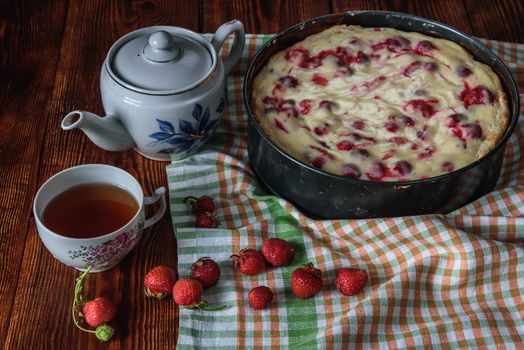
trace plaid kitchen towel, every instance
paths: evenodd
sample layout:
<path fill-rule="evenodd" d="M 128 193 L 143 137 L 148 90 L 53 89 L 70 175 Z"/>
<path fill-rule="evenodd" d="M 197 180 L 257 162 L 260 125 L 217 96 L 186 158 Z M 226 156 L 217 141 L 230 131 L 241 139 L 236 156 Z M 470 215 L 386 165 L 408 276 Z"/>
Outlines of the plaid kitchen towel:
<path fill-rule="evenodd" d="M 225 304 L 228 308 L 214 312 L 180 308 L 178 348 L 284 348 L 307 349 L 351 347 L 362 348 L 481 348 L 524 348 L 524 169 L 521 151 L 524 147 L 524 124 L 520 123 L 508 144 L 502 175 L 495 190 L 477 201 L 446 215 L 427 215 L 398 218 L 354 220 L 311 220 L 283 199 L 264 193 L 248 164 L 246 145 L 246 119 L 241 94 L 243 75 L 256 50 L 272 36 L 247 34 L 245 55 L 229 78 L 228 97 L 224 120 L 214 136 L 197 155 L 181 161 L 173 161 L 167 168 L 169 182 L 171 213 L 176 232 L 180 276 L 189 276 L 190 265 L 200 257 L 207 256 L 219 262 L 222 272 L 219 283 L 204 292 L 209 304 Z M 291 266 L 273 269 L 253 277 L 243 276 L 231 269 L 230 255 L 246 247 L 260 248 L 265 238 L 278 237 L 291 241 L 297 252 Z M 324 288 L 314 297 L 305 301 L 294 297 L 290 289 L 290 273 L 309 260 L 323 272 Z M 209 195 L 216 199 L 221 226 L 216 229 L 194 229 L 194 217 L 183 202 L 183 197 Z M 334 287 L 336 272 L 342 267 L 357 267 L 367 270 L 370 278 L 366 289 L 356 296 L 344 297 Z M 520 88 L 524 87 L 524 45 L 483 41 L 504 59 L 518 80 Z M 257 285 L 266 285 L 274 291 L 274 299 L 270 308 L 260 311 L 252 310 L 247 303 L 247 292 Z"/>

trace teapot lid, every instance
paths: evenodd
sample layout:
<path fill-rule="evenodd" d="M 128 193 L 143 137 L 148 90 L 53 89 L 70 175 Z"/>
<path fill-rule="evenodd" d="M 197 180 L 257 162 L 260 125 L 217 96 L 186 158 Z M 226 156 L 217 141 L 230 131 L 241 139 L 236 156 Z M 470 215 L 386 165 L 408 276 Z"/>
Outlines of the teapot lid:
<path fill-rule="evenodd" d="M 106 59 L 105 66 L 110 76 L 120 84 L 137 92 L 155 95 L 163 95 L 179 93 L 189 90 L 199 85 L 206 80 L 216 66 L 216 53 L 210 42 L 198 34 L 186 29 L 167 26 L 156 26 L 140 29 L 130 33 L 119 39 L 111 48 Z"/>

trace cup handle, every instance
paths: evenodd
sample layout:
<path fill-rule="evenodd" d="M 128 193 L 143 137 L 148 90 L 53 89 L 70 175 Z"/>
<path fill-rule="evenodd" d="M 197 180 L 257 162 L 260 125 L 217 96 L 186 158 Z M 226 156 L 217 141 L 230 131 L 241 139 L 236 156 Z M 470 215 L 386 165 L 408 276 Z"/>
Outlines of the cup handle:
<path fill-rule="evenodd" d="M 154 192 L 153 196 L 149 197 L 144 197 L 144 204 L 149 205 L 154 203 L 160 200 L 160 206 L 156 212 L 153 216 L 145 220 L 144 227 L 145 229 L 156 223 L 161 219 L 164 214 L 166 209 L 165 192 L 166 191 L 164 187 L 159 187 Z"/>
<path fill-rule="evenodd" d="M 224 42 L 228 36 L 232 33 L 234 33 L 234 41 L 228 57 L 225 59 L 224 66 L 225 74 L 228 75 L 234 66 L 239 60 L 244 49 L 245 41 L 245 32 L 243 24 L 238 20 L 232 20 L 221 25 L 216 32 L 211 42 L 218 56 Z"/>

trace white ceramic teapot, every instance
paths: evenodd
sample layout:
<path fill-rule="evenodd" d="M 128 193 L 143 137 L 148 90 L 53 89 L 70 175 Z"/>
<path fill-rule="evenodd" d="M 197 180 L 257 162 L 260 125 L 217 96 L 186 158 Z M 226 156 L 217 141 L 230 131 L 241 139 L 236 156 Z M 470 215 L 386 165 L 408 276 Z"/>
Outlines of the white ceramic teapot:
<path fill-rule="evenodd" d="M 226 95 L 226 76 L 238 61 L 244 49 L 244 27 L 240 21 L 234 20 L 221 25 L 210 42 L 200 34 L 183 28 L 167 26 L 157 26 L 140 29 L 127 34 L 115 42 L 109 51 L 101 70 L 100 85 L 105 118 L 86 111 L 73 111 L 65 116 L 61 125 L 64 130 L 79 128 L 99 147 L 112 151 L 121 151 L 133 148 L 146 157 L 157 160 L 181 159 L 195 153 L 199 146 L 210 138 L 222 118 Z M 232 32 L 235 36 L 229 56 L 223 63 L 218 54 L 225 40 Z"/>

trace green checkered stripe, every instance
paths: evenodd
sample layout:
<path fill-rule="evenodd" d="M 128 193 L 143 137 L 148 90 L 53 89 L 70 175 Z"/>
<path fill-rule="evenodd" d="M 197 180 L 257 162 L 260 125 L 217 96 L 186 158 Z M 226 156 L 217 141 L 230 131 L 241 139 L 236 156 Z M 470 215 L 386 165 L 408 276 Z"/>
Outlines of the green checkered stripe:
<path fill-rule="evenodd" d="M 256 50 L 272 36 L 266 35 L 247 35 L 245 54 L 228 79 L 228 101 L 223 122 L 209 143 L 196 155 L 181 161 L 174 161 L 167 167 L 171 214 L 176 233 L 179 275 L 188 277 L 191 264 L 200 257 L 209 256 L 219 263 L 222 273 L 219 283 L 205 291 L 205 299 L 212 305 L 227 305 L 224 310 L 213 312 L 180 308 L 178 348 L 242 348 L 282 348 L 307 349 L 352 347 L 359 348 L 524 348 L 524 195 L 523 138 L 524 126 L 521 122 L 508 144 L 502 173 L 495 190 L 482 198 L 449 214 L 382 219 L 318 221 L 307 218 L 283 199 L 264 193 L 248 164 L 246 145 L 246 119 L 241 95 L 243 75 Z M 245 247 L 260 248 L 264 239 L 277 236 L 291 242 L 297 251 L 292 265 L 250 277 L 233 272 L 229 258 L 231 254 Z M 313 298 L 299 301 L 290 291 L 290 273 L 309 260 L 323 272 L 324 289 Z M 217 214 L 222 223 L 218 229 L 194 229 L 194 217 L 181 200 L 189 196 L 209 195 L 216 199 Z M 370 279 L 364 291 L 357 296 L 344 297 L 334 289 L 335 272 L 343 266 L 367 269 Z M 523 88 L 524 45 L 520 45 L 484 40 L 508 65 Z M 266 285 L 274 291 L 274 300 L 270 308 L 260 311 L 252 310 L 247 303 L 247 292 L 257 285 Z"/>

